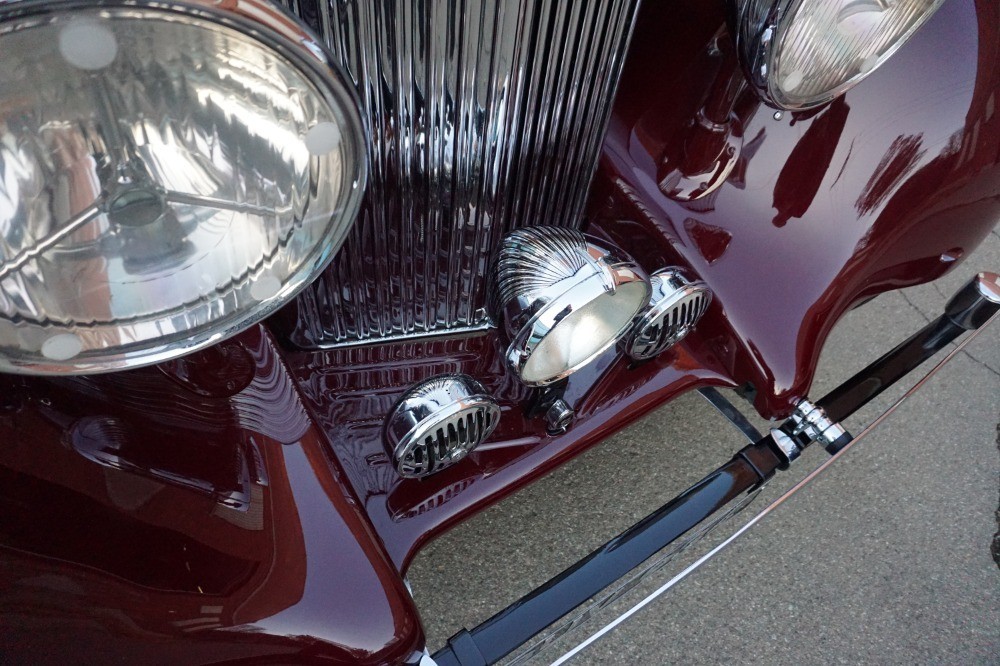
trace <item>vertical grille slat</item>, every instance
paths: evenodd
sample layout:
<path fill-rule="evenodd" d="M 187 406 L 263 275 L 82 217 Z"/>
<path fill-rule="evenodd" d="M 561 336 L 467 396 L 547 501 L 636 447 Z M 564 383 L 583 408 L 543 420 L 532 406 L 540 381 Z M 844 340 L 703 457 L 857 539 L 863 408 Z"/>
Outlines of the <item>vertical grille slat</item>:
<path fill-rule="evenodd" d="M 289 336 L 299 347 L 331 347 L 371 340 L 470 329 L 486 323 L 485 306 L 490 260 L 504 234 L 523 225 L 579 226 L 588 184 L 593 175 L 639 0 L 598 0 L 580 3 L 551 0 L 500 0 L 488 3 L 445 0 L 378 2 L 367 0 L 284 0 L 284 5 L 322 36 L 356 85 L 370 131 L 370 176 L 364 204 L 349 238 L 327 271 L 299 297 L 298 316 Z"/>

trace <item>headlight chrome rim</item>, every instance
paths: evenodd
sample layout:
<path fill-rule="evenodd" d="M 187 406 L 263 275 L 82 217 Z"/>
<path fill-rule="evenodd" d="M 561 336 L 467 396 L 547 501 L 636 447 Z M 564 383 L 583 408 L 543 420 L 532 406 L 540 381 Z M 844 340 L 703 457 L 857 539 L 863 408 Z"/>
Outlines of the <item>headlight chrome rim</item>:
<path fill-rule="evenodd" d="M 542 381 L 525 380 L 524 376 L 528 363 L 543 341 L 562 320 L 573 314 L 575 304 L 590 304 L 607 292 L 606 283 L 601 275 L 592 275 L 551 301 L 524 325 L 512 341 L 507 350 L 507 361 L 526 385 L 539 387 L 551 385 L 568 377 L 590 363 L 617 343 L 630 330 L 634 315 L 623 319 L 615 335 L 598 346 L 593 352 L 564 370 Z M 616 279 L 615 288 L 629 284 L 644 282 L 643 278 L 635 272 L 634 266 L 611 267 Z"/>
<path fill-rule="evenodd" d="M 307 250 L 297 265 L 273 292 L 265 288 L 256 302 L 194 327 L 191 335 L 176 331 L 161 339 L 152 337 L 108 347 L 86 349 L 82 354 L 63 360 L 58 353 L 43 359 L 44 348 L 36 354 L 38 359 L 10 358 L 0 353 L 0 372 L 33 375 L 76 375 L 105 373 L 152 365 L 198 351 L 238 334 L 267 318 L 307 286 L 329 264 L 349 234 L 360 207 L 368 172 L 368 138 L 353 85 L 318 39 L 283 10 L 262 0 L 238 0 L 220 5 L 208 0 L 186 0 L 166 4 L 150 0 L 119 0 L 92 2 L 77 0 L 20 0 L 0 6 L 0 37 L 22 30 L 53 25 L 74 20 L 72 13 L 100 11 L 114 17 L 141 18 L 144 12 L 197 20 L 204 26 L 217 25 L 237 32 L 289 64 L 321 97 L 321 102 L 336 122 L 344 155 L 351 156 L 344 164 L 343 186 L 328 219 L 339 218 L 343 223 L 328 226 L 327 235 Z M 79 325 L 53 325 L 53 335 L 46 341 L 65 336 L 78 337 L 71 332 Z M 12 321 L 0 317 L 0 324 Z M 164 316 L 156 312 L 151 318 Z"/>

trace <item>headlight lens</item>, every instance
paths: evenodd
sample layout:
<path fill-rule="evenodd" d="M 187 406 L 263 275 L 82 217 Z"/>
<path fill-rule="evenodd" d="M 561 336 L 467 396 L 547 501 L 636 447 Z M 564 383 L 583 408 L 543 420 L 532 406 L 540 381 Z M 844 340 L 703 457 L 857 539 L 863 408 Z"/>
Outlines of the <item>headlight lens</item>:
<path fill-rule="evenodd" d="M 49 5 L 35 13 L 17 6 L 0 17 L 0 48 L 5 66 L 0 70 L 0 370 L 35 373 L 104 371 L 156 362 L 214 343 L 263 318 L 304 286 L 331 259 L 356 215 L 365 173 L 364 139 L 356 106 L 346 86 L 304 34 L 297 42 L 290 22 L 264 5 L 239 0 L 225 6 L 273 14 L 276 30 L 246 19 L 247 12 L 224 12 L 197 4 L 102 6 Z"/>
<path fill-rule="evenodd" d="M 827 102 L 842 94 L 870 74 L 900 47 L 942 4 L 944 0 L 744 0 L 739 11 L 738 36 L 740 51 L 752 80 L 773 105 L 789 109 L 807 109 Z"/>

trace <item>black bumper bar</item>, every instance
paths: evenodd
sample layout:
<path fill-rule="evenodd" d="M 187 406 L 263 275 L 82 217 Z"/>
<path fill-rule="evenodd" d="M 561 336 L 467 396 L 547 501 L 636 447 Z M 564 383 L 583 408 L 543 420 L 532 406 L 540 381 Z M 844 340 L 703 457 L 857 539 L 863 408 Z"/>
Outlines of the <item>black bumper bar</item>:
<path fill-rule="evenodd" d="M 758 487 L 786 465 L 788 460 L 772 436 L 768 435 L 741 450 L 728 462 L 651 514 L 544 584 L 473 629 L 459 631 L 433 658 L 438 666 L 484 666 L 495 663 L 689 531 L 735 498 Z M 1000 308 L 1000 292 L 990 295 L 989 284 L 1000 288 L 995 274 L 980 274 L 950 301 L 944 314 L 831 392 L 817 403 L 833 421 L 839 421 L 853 413 L 968 330 L 973 330 L 985 324 Z M 847 436 L 828 449 L 833 453 L 849 441 Z M 803 448 L 810 442 L 801 436 L 798 441 Z M 992 280 L 983 291 L 983 280 Z"/>

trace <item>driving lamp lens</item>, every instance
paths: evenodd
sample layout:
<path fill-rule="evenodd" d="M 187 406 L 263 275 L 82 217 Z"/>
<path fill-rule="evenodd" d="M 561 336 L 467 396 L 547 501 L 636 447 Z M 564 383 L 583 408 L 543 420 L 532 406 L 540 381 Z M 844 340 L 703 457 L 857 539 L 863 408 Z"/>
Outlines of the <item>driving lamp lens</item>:
<path fill-rule="evenodd" d="M 529 384 L 545 384 L 549 378 L 562 376 L 569 370 L 579 367 L 608 346 L 608 341 L 616 341 L 630 324 L 636 312 L 648 300 L 648 292 L 644 284 L 636 282 L 621 286 L 616 296 L 599 298 L 585 305 L 560 321 L 538 344 L 526 362 L 521 373 L 522 380 Z M 640 304 L 638 308 L 633 308 L 632 303 Z"/>
<path fill-rule="evenodd" d="M 743 43 L 740 54 L 750 61 L 751 75 L 774 104 L 787 109 L 806 109 L 831 101 L 868 76 L 898 49 L 942 4 L 943 0 L 750 0 L 742 4 L 739 35 Z"/>
<path fill-rule="evenodd" d="M 132 5 L 0 17 L 0 230 L 0 371 L 39 373 L 99 372 L 161 361 L 219 341 L 266 316 L 305 285 L 333 257 L 356 214 L 364 177 L 363 134 L 353 99 L 338 77 L 315 53 L 264 27 L 252 28 L 200 6 L 141 7 Z"/>
<path fill-rule="evenodd" d="M 508 363 L 524 383 L 530 386 L 549 385 L 573 373 L 610 347 L 630 330 L 635 315 L 648 303 L 650 292 L 648 278 L 639 266 L 619 250 L 595 243 L 576 230 L 554 227 L 530 227 L 513 231 L 502 241 L 497 268 L 496 318 L 502 319 L 511 342 L 507 352 Z"/>

